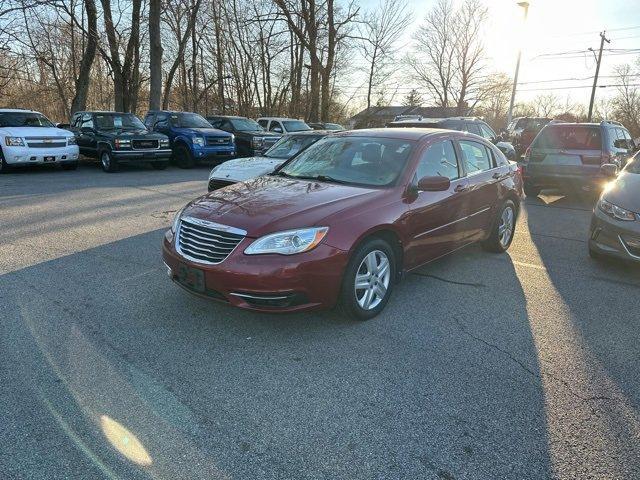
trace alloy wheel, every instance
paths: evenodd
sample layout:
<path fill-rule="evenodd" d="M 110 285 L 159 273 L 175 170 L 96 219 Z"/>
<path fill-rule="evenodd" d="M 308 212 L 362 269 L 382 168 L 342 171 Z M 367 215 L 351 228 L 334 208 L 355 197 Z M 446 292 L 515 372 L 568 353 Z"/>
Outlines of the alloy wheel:
<path fill-rule="evenodd" d="M 111 161 L 109 153 L 105 151 L 105 152 L 102 153 L 101 158 L 101 162 L 105 170 L 109 170 Z"/>
<path fill-rule="evenodd" d="M 391 266 L 387 254 L 380 250 L 374 250 L 367 254 L 362 261 L 356 273 L 354 285 L 356 300 L 360 307 L 365 310 L 371 310 L 377 307 L 384 299 L 387 293 L 391 277 Z"/>
<path fill-rule="evenodd" d="M 513 208 L 511 206 L 507 206 L 502 212 L 501 219 L 498 231 L 499 240 L 502 247 L 505 248 L 508 246 L 510 241 L 513 234 L 514 222 L 514 217 L 515 217 Z"/>

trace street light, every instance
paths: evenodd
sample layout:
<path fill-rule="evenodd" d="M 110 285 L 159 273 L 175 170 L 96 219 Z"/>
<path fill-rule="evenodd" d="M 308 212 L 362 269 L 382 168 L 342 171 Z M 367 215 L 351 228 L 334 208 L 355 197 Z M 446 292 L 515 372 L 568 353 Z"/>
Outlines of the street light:
<path fill-rule="evenodd" d="M 518 79 L 520 63 L 521 60 L 522 46 L 520 45 L 518 53 L 513 85 L 510 103 L 509 109 L 507 117 L 507 126 L 511 123 L 515 98 Z M 521 1 L 523 2 L 518 2 L 518 6 L 522 7 L 524 10 L 523 28 L 526 23 L 528 12 L 529 6 L 529 2 L 525 1 Z"/>

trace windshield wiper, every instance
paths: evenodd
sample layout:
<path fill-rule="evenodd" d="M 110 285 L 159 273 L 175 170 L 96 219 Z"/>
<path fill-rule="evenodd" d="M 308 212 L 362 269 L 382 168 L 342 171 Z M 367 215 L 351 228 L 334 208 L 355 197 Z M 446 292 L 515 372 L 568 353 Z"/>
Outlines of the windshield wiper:
<path fill-rule="evenodd" d="M 348 182 L 343 180 L 337 179 L 327 175 L 304 176 L 297 176 L 289 175 L 289 177 L 298 179 L 303 180 L 312 180 L 331 183 L 343 184 L 347 184 L 351 182 Z"/>

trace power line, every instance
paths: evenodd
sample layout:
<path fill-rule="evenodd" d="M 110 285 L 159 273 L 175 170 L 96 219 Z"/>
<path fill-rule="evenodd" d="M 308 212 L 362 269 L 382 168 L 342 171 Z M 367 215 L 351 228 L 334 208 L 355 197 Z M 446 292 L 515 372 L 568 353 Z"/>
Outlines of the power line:
<path fill-rule="evenodd" d="M 539 88 L 518 90 L 522 92 L 527 91 L 536 91 L 559 90 L 579 89 L 588 88 L 593 88 L 593 85 L 581 85 L 579 86 L 571 86 L 553 87 Z M 599 85 L 595 88 L 602 88 L 625 87 L 640 87 L 640 83 L 635 84 L 617 84 Z"/>

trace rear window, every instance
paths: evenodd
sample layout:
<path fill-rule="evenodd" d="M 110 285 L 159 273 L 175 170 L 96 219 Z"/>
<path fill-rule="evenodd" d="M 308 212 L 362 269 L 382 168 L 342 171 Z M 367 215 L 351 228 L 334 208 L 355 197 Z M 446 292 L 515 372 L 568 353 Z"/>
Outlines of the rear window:
<path fill-rule="evenodd" d="M 602 141 L 599 127 L 583 126 L 557 126 L 545 127 L 536 140 L 533 148 L 548 149 L 567 149 L 590 150 L 601 150 L 602 146 Z"/>

